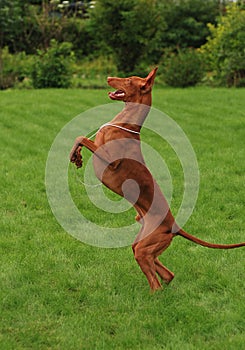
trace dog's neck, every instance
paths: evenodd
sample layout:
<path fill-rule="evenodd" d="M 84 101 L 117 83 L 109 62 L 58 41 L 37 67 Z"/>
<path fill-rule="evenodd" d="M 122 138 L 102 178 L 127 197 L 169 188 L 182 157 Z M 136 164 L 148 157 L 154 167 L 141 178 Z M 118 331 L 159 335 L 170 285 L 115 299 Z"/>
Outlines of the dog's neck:
<path fill-rule="evenodd" d="M 118 124 L 120 125 L 139 132 L 150 110 L 151 106 L 151 99 L 149 104 L 126 102 L 124 108 L 120 113 L 115 116 L 111 122 L 111 123 Z"/>

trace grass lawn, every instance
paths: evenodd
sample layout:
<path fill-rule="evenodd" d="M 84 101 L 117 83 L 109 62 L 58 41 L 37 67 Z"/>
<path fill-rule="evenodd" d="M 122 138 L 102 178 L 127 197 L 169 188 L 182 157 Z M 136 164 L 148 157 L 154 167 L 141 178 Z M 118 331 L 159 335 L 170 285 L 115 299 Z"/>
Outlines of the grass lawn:
<path fill-rule="evenodd" d="M 0 247 L 0 349 L 7 350 L 33 349 L 72 350 L 88 349 L 191 350 L 237 350 L 243 348 L 245 342 L 244 249 L 226 250 L 213 250 L 198 246 L 179 237 L 175 238 L 171 246 L 161 257 L 164 264 L 175 273 L 175 280 L 160 292 L 151 295 L 145 278 L 135 261 L 130 247 L 115 249 L 105 249 L 86 245 L 65 232 L 53 215 L 47 200 L 45 185 L 45 168 L 47 156 L 53 141 L 60 129 L 81 112 L 109 102 L 106 90 L 62 90 L 18 91 L 0 91 L 1 196 Z M 166 113 L 180 125 L 190 140 L 198 160 L 200 175 L 199 196 L 193 213 L 184 228 L 200 238 L 217 243 L 237 243 L 245 240 L 244 227 L 245 190 L 244 181 L 245 166 L 244 157 L 245 122 L 245 108 L 244 89 L 211 89 L 207 88 L 173 89 L 155 88 L 152 105 Z M 171 152 L 166 149 L 164 153 L 165 160 L 172 172 L 174 190 L 173 211 L 178 207 L 183 181 L 181 170 Z M 87 211 L 87 216 L 95 214 L 86 202 L 83 186 L 76 183 L 76 178 L 71 178 L 71 190 L 76 192 L 76 197 L 81 209 Z M 131 220 L 135 213 L 129 210 L 120 220 L 116 216 L 105 213 L 96 219 L 117 227 L 124 220 Z M 153 138 L 148 142 L 157 147 L 157 143 Z M 146 133 L 141 136 L 146 139 L 152 137 Z M 78 129 L 77 135 L 83 134 L 83 130 Z"/>

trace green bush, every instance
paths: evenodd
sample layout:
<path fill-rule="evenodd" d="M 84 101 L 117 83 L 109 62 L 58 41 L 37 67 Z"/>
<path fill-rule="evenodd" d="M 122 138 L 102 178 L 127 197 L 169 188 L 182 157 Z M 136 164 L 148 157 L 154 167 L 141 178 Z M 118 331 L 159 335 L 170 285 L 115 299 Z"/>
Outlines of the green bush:
<path fill-rule="evenodd" d="M 210 24 L 209 25 L 211 33 L 205 45 L 201 47 L 200 51 L 202 52 L 205 59 L 206 66 L 206 70 L 210 75 L 210 71 L 214 82 L 219 85 L 234 86 L 245 86 L 245 14 L 245 10 L 244 10 L 235 4 L 227 7 L 227 11 L 225 16 L 220 17 L 218 24 L 216 27 Z"/>
<path fill-rule="evenodd" d="M 107 56 L 101 56 L 92 60 L 87 58 L 75 63 L 74 66 L 74 72 L 72 82 L 72 87 L 77 88 L 103 88 L 108 87 L 107 82 L 107 76 L 113 76 L 118 75 L 117 70 L 112 58 Z"/>
<path fill-rule="evenodd" d="M 71 85 L 72 75 L 72 67 L 74 60 L 74 55 L 71 49 L 73 44 L 65 42 L 59 44 L 56 40 L 51 40 L 51 44 L 47 51 L 38 50 L 36 58 L 32 68 L 32 76 L 33 84 L 34 88 L 47 88 L 51 87 L 56 88 L 67 88 Z"/>
<path fill-rule="evenodd" d="M 203 70 L 201 61 L 200 56 L 196 50 L 190 49 L 185 50 L 178 50 L 178 53 L 174 52 L 164 55 L 163 60 L 163 67 L 162 71 L 164 80 L 167 85 L 175 87 L 184 87 L 193 86 L 200 82 L 203 76 Z"/>
<path fill-rule="evenodd" d="M 0 52 L 0 89 L 6 89 L 11 88 L 24 83 L 26 87 L 30 85 L 31 65 L 32 67 L 33 57 L 27 55 L 23 52 L 16 54 L 11 54 L 6 46 Z"/>

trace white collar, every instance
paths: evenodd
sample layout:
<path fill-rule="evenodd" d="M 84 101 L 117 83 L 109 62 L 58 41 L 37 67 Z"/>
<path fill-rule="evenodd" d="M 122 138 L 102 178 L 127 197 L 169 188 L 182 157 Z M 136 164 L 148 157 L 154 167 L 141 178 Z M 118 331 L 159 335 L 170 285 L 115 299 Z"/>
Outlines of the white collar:
<path fill-rule="evenodd" d="M 116 124 L 106 123 L 107 124 L 103 124 L 100 128 L 99 130 L 100 130 L 104 127 L 107 126 L 111 126 L 116 127 L 129 132 L 131 133 L 138 134 L 139 136 L 140 132 L 136 131 L 120 126 Z"/>

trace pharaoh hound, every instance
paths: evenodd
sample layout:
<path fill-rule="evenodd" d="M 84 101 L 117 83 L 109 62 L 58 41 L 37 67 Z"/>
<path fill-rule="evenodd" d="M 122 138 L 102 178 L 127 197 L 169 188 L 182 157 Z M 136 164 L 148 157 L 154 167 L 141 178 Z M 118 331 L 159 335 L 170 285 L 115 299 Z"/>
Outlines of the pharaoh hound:
<path fill-rule="evenodd" d="M 245 246 L 245 242 L 234 244 L 217 244 L 209 243 L 187 233 L 177 225 L 166 200 L 157 183 L 146 165 L 141 151 L 140 138 L 140 130 L 151 108 L 152 98 L 151 93 L 157 69 L 155 68 L 144 78 L 134 76 L 126 78 L 108 77 L 108 84 L 117 91 L 108 93 L 111 100 L 123 101 L 125 104 L 124 109 L 108 123 L 101 126 L 97 133 L 94 141 L 82 136 L 76 138 L 75 142 L 70 154 L 70 162 L 75 163 L 78 168 L 82 166 L 81 149 L 85 147 L 94 153 L 93 162 L 95 173 L 101 182 L 111 190 L 127 199 L 134 207 L 137 212 L 136 220 L 141 224 L 140 230 L 132 246 L 134 256 L 142 271 L 145 275 L 152 291 L 160 289 L 161 285 L 157 276 L 168 285 L 175 275 L 159 261 L 158 257 L 171 243 L 172 239 L 176 236 L 181 236 L 200 245 L 211 248 L 227 249 Z"/>

